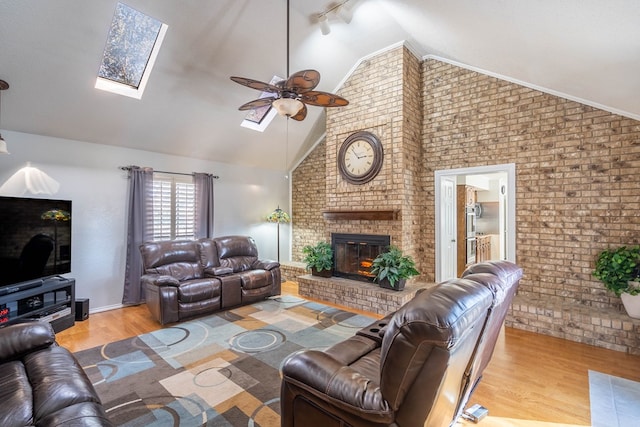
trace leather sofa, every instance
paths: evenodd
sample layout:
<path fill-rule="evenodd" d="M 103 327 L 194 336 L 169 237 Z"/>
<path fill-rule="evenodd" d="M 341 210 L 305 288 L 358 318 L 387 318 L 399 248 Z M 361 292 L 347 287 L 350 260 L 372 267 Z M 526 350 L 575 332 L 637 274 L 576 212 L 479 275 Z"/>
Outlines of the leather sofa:
<path fill-rule="evenodd" d="M 10 325 L 0 329 L 0 425 L 4 427 L 45 426 L 112 426 L 106 415 L 99 398 L 90 381 L 72 354 L 64 348 L 57 345 L 54 332 L 49 323 L 43 322 L 30 322 Z"/>
<path fill-rule="evenodd" d="M 517 289 L 523 270 L 508 261 L 494 261 L 473 266 L 463 273 L 463 277 L 444 282 L 421 292 L 397 311 L 359 331 L 353 336 L 323 351 L 307 350 L 292 355 L 283 363 L 281 390 L 281 426 L 286 427 L 380 426 L 411 427 L 421 426 L 438 427 L 452 426 L 460 415 L 490 359 L 507 310 Z"/>
<path fill-rule="evenodd" d="M 281 275 L 279 262 L 259 259 L 257 247 L 253 238 L 246 236 L 225 236 L 211 239 L 166 241 L 145 243 L 140 246 L 144 270 L 141 283 L 145 290 L 146 303 L 153 317 L 163 325 L 237 306 L 247 304 L 279 294 L 281 290 Z"/>

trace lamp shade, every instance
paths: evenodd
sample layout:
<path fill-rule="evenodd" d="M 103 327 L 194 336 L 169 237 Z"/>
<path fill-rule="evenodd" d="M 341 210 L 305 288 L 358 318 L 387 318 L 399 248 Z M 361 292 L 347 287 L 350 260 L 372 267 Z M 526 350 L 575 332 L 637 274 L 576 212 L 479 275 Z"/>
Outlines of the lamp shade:
<path fill-rule="evenodd" d="M 282 210 L 282 209 L 278 207 L 272 213 L 268 215 L 266 220 L 269 222 L 276 223 L 289 223 L 291 220 L 289 214 Z"/>
<path fill-rule="evenodd" d="M 303 107 L 303 103 L 297 99 L 291 98 L 280 98 L 272 102 L 272 105 L 281 116 L 286 116 L 291 117 L 296 115 Z"/>

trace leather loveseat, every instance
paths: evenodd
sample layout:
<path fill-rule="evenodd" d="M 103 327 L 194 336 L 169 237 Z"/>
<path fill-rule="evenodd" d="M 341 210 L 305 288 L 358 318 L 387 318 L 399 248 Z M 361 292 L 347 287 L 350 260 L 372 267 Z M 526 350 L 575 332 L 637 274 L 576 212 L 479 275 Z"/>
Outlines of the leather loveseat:
<path fill-rule="evenodd" d="M 49 323 L 35 321 L 6 326 L 0 330 L 0 426 L 5 427 L 44 426 L 112 426 L 106 415 L 99 398 L 90 381 L 72 354 L 64 348 L 56 345 L 54 332 Z"/>
<path fill-rule="evenodd" d="M 473 266 L 463 273 L 463 278 L 447 281 L 421 292 L 397 311 L 361 330 L 351 337 L 323 351 L 307 350 L 295 354 L 284 362 L 282 370 L 281 399 L 281 427 L 368 427 L 383 426 L 406 427 L 444 427 L 453 425 L 466 405 L 490 358 L 507 310 L 517 289 L 523 270 L 508 261 L 493 261 Z"/>
<path fill-rule="evenodd" d="M 236 306 L 247 304 L 279 294 L 281 290 L 281 275 L 279 262 L 259 259 L 257 247 L 253 238 L 246 236 L 225 236 L 211 239 L 166 241 L 145 243 L 140 246 L 144 269 L 144 274 L 141 278 L 141 283 L 144 287 L 146 303 L 154 318 L 162 324 L 170 323 Z"/>

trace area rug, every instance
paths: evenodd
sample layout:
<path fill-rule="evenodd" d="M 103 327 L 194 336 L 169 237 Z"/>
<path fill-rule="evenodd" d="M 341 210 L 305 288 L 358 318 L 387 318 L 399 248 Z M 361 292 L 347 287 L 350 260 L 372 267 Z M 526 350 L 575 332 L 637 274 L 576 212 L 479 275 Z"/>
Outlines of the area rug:
<path fill-rule="evenodd" d="M 180 323 L 143 335 L 74 353 L 95 386 L 109 417 L 117 426 L 223 426 L 274 427 L 280 425 L 280 369 L 284 360 L 290 355 L 306 348 L 323 349 L 352 335 L 375 320 L 370 318 L 291 296 L 282 296 L 197 319 Z"/>
<path fill-rule="evenodd" d="M 589 371 L 589 386 L 592 427 L 619 427 L 640 426 L 640 383 L 626 379 L 613 376 L 594 371 Z"/>

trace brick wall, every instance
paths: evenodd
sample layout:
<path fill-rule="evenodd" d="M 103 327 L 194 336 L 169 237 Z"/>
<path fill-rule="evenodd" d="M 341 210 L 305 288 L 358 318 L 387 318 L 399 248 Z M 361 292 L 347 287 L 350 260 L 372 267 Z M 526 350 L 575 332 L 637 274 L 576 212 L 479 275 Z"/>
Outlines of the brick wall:
<path fill-rule="evenodd" d="M 421 62 L 405 48 L 401 47 L 382 54 L 372 60 L 363 61 L 339 93 L 351 102 L 347 107 L 327 110 L 326 138 L 293 173 L 293 189 L 294 235 L 292 252 L 294 262 L 301 259 L 301 248 L 307 244 L 313 244 L 320 240 L 330 241 L 331 232 L 391 235 L 392 243 L 418 259 L 421 246 L 414 243 L 421 240 L 422 227 L 417 213 L 424 199 L 420 194 L 420 177 L 422 112 L 421 101 Z M 353 185 L 343 180 L 337 168 L 337 155 L 343 141 L 354 132 L 363 130 L 371 131 L 381 140 L 384 151 L 383 169 L 371 182 L 361 185 Z M 399 211 L 399 219 L 390 221 L 350 220 L 323 220 L 321 210 L 384 210 L 388 209 Z M 308 184 L 314 199 L 309 200 Z"/>
<path fill-rule="evenodd" d="M 363 62 L 340 91 L 351 103 L 347 108 L 327 110 L 327 138 L 294 173 L 293 213 L 314 217 L 313 228 L 299 229 L 294 215 L 294 256 L 299 253 L 298 242 L 315 240 L 339 228 L 344 232 L 378 232 L 391 235 L 393 242 L 416 257 L 424 280 L 433 280 L 435 273 L 435 207 L 434 172 L 438 170 L 509 163 L 516 163 L 516 259 L 525 271 L 518 297 L 551 307 L 556 319 L 575 306 L 598 309 L 598 320 L 610 312 L 616 319 L 621 309 L 620 301 L 591 276 L 597 254 L 607 247 L 640 243 L 640 173 L 640 122 L 611 113 L 432 59 L 420 63 L 407 49 L 397 48 Z M 369 185 L 353 187 L 342 182 L 336 169 L 336 156 L 339 145 L 351 132 L 367 128 L 382 137 L 385 150 L 385 163 L 379 176 Z M 600 329 L 584 316 L 571 317 L 571 335 L 564 335 L 567 325 L 553 326 L 530 318 L 536 308 L 522 302 L 523 311 L 511 314 L 512 325 L 616 349 L 639 348 L 640 322 L 624 322 L 626 344 L 619 344 L 610 329 Z M 398 208 L 401 212 L 401 220 L 381 223 L 357 221 L 328 222 L 316 210 L 321 206 L 301 203 L 307 189 L 295 186 L 298 180 L 325 182 L 324 189 L 312 188 L 325 201 L 323 208 Z M 324 170 L 320 168 L 318 157 L 325 156 Z"/>

